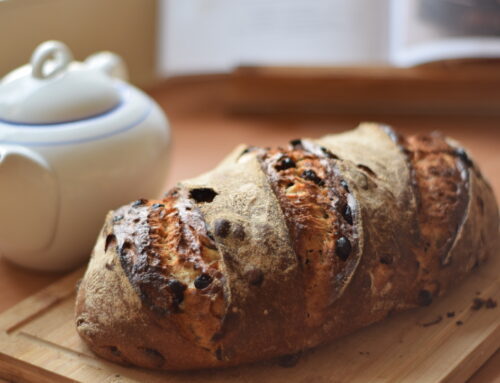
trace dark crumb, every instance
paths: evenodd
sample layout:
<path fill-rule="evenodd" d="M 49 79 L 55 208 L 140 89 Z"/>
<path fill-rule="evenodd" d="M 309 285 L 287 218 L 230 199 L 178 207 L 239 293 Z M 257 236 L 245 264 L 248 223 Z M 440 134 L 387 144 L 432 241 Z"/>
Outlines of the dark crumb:
<path fill-rule="evenodd" d="M 370 355 L 370 352 L 366 351 L 367 352 L 360 351 L 359 354 L 362 355 Z"/>
<path fill-rule="evenodd" d="M 119 378 L 120 376 L 120 374 L 115 374 L 115 377 Z"/>
<path fill-rule="evenodd" d="M 497 306 L 497 302 L 491 298 L 490 298 L 488 299 L 487 299 L 485 303 L 485 307 L 488 309 L 496 308 Z"/>
<path fill-rule="evenodd" d="M 471 307 L 472 310 L 476 310 L 476 311 L 481 309 L 484 305 L 486 301 L 480 298 L 474 298 L 473 303 Z"/>
<path fill-rule="evenodd" d="M 476 295 L 480 295 L 482 293 L 480 291 L 476 291 L 475 293 Z"/>
<path fill-rule="evenodd" d="M 451 311 L 452 312 L 447 312 L 446 316 L 449 318 L 451 318 L 455 316 L 455 312 Z"/>
<path fill-rule="evenodd" d="M 295 140 L 291 140 L 290 143 L 293 147 L 301 146 L 302 144 L 302 143 L 301 139 L 293 139 Z"/>
<path fill-rule="evenodd" d="M 461 320 L 457 320 L 459 321 L 456 321 L 456 325 L 459 326 L 463 325 L 463 322 Z"/>
<path fill-rule="evenodd" d="M 440 314 L 437 318 L 431 321 L 427 322 L 421 324 L 422 327 L 428 327 L 434 325 L 435 325 L 441 322 L 443 318 Z"/>
<path fill-rule="evenodd" d="M 297 365 L 301 356 L 301 355 L 300 351 L 299 353 L 286 355 L 283 356 L 278 358 L 278 364 L 282 367 L 288 368 L 293 367 Z"/>

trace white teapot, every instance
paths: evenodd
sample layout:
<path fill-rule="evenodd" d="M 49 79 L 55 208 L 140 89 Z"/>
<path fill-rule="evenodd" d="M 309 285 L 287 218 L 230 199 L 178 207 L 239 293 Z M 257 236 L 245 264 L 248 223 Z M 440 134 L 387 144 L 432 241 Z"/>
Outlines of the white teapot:
<path fill-rule="evenodd" d="M 0 83 L 0 253 L 13 262 L 28 267 L 45 270 L 66 270 L 83 262 L 89 255 L 107 211 L 138 198 L 156 197 L 161 191 L 165 181 L 170 130 L 164 113 L 150 97 L 126 82 L 126 69 L 120 57 L 108 52 L 96 53 L 83 62 L 73 62 L 72 54 L 64 44 L 56 41 L 49 41 L 40 45 L 33 53 L 30 65 L 26 65 L 8 74 Z"/>

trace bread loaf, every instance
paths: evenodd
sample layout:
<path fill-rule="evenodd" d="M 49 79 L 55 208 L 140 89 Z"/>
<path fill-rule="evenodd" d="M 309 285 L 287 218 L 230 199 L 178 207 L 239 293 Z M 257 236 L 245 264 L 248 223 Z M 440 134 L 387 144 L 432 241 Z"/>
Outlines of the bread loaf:
<path fill-rule="evenodd" d="M 228 366 L 295 353 L 332 340 L 382 319 L 392 312 L 430 304 L 495 252 L 499 237 L 498 208 L 491 188 L 465 150 L 455 142 L 437 133 L 404 137 L 385 126 L 365 123 L 353 131 L 316 139 L 293 140 L 287 149 L 238 148 L 214 170 L 197 178 L 179 183 L 160 200 L 139 200 L 108 214 L 77 295 L 76 324 L 79 334 L 96 354 L 116 362 L 152 368 L 176 370 Z"/>

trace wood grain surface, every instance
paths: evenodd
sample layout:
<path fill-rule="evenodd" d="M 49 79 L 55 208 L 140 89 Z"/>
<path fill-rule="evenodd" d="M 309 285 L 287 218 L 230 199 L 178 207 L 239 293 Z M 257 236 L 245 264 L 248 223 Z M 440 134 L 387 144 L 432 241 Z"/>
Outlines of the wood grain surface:
<path fill-rule="evenodd" d="M 439 130 L 459 140 L 469 149 L 485 175 L 491 181 L 498 199 L 500 195 L 500 118 L 496 117 L 406 116 L 400 117 L 363 114 L 318 116 L 314 115 L 305 116 L 291 112 L 284 116 L 277 115 L 267 116 L 235 115 L 227 112 L 226 105 L 230 83 L 223 77 L 204 80 L 197 79 L 190 82 L 172 82 L 151 91 L 151 93 L 168 113 L 173 128 L 174 142 L 172 153 L 171 171 L 166 178 L 166 187 L 170 187 L 178 180 L 194 176 L 213 167 L 228 152 L 236 145 L 242 142 L 264 146 L 285 145 L 289 139 L 304 136 L 315 137 L 352 128 L 360 121 L 379 121 L 391 124 L 397 129 L 405 133 Z M 60 278 L 61 274 L 48 274 L 24 270 L 12 265 L 0 258 L 0 313 L 37 291 Z M 500 352 L 497 352 L 469 381 L 475 383 L 500 381 Z M 474 341 L 474 333 L 467 340 L 466 346 Z M 4 346 L 0 341 L 0 352 Z"/>

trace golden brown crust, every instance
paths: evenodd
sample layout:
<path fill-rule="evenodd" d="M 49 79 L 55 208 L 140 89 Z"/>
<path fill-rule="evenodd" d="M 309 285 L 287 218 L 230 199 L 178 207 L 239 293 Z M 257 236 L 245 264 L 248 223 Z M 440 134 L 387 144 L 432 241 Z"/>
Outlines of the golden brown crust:
<path fill-rule="evenodd" d="M 195 179 L 182 182 L 161 201 L 137 201 L 110 214 L 97 243 L 87 271 L 78 292 L 76 314 L 78 332 L 95 352 L 113 361 L 163 369 L 186 369 L 234 365 L 296 352 L 325 342 L 384 318 L 391 312 L 430 303 L 433 297 L 443 293 L 492 253 L 498 243 L 498 209 L 491 189 L 465 151 L 453 141 L 438 135 L 402 137 L 387 127 L 364 123 L 356 130 L 315 140 L 295 140 L 287 150 L 238 149 L 213 171 Z"/>

